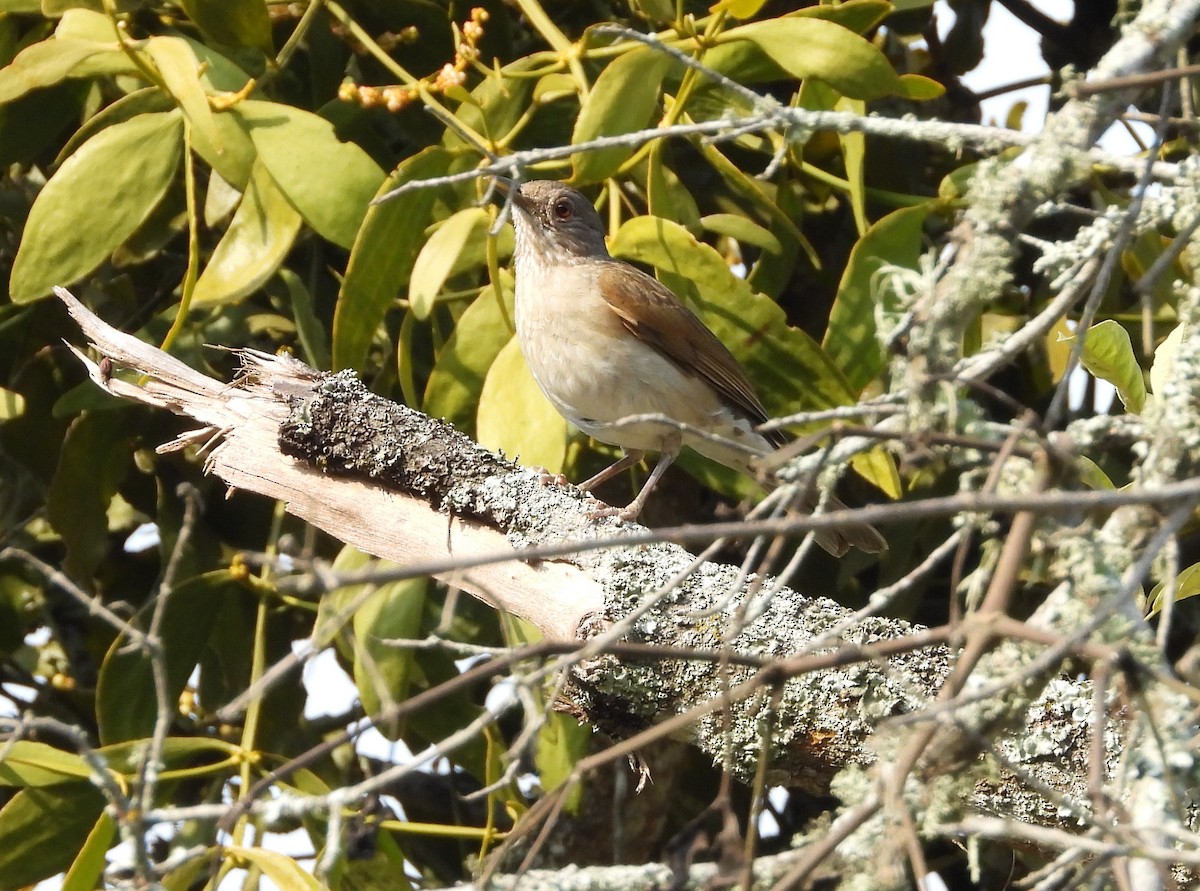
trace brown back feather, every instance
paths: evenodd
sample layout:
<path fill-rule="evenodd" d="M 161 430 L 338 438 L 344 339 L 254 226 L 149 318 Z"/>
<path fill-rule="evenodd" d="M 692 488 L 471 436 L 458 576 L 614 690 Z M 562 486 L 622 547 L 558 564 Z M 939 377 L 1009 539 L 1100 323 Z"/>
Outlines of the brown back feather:
<path fill-rule="evenodd" d="M 624 262 L 613 260 L 600 273 L 598 282 L 603 297 L 630 333 L 652 347 L 686 373 L 697 375 L 716 390 L 730 407 L 756 425 L 769 420 L 766 410 L 741 366 L 720 340 L 665 286 L 651 276 Z M 782 444 L 786 439 L 776 431 L 766 435 L 777 444 Z"/>

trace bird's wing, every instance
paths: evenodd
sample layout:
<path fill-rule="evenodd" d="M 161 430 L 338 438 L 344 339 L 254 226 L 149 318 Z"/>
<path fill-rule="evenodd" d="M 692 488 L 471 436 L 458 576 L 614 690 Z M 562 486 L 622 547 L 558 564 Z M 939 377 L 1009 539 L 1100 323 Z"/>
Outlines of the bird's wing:
<path fill-rule="evenodd" d="M 598 284 L 606 302 L 632 334 L 658 351 L 686 373 L 696 374 L 713 387 L 730 406 L 756 424 L 768 420 L 766 411 L 744 371 L 722 342 L 665 286 L 651 276 L 627 264 L 614 264 L 601 271 Z"/>

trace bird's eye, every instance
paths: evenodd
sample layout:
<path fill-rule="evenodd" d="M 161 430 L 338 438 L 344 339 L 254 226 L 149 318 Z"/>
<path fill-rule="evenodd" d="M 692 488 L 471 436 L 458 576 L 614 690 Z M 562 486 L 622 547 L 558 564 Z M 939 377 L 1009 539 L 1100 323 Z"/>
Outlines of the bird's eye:
<path fill-rule="evenodd" d="M 561 197 L 554 202 L 552 209 L 555 218 L 560 221 L 566 221 L 571 219 L 573 215 L 573 209 L 569 198 L 565 197 Z"/>

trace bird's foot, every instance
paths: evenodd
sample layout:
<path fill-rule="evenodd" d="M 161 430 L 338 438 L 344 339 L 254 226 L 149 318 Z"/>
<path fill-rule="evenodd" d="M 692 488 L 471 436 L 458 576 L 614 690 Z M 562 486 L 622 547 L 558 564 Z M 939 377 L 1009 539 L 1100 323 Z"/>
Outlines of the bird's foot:
<path fill-rule="evenodd" d="M 642 506 L 635 503 L 624 507 L 617 507 L 605 505 L 597 500 L 597 504 L 604 506 L 590 509 L 585 514 L 590 519 L 598 519 L 608 517 L 615 517 L 622 521 L 634 521 L 640 515 Z"/>
<path fill-rule="evenodd" d="M 572 484 L 564 474 L 551 472 L 544 468 L 537 468 L 539 479 L 539 483 L 544 486 L 552 485 L 563 487 L 568 487 Z"/>

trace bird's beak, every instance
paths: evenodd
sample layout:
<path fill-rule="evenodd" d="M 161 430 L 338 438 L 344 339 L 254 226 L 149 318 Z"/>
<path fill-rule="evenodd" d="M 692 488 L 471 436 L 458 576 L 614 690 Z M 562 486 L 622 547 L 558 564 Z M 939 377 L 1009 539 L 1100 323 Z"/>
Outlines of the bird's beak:
<path fill-rule="evenodd" d="M 528 198 L 521 193 L 519 185 L 514 181 L 506 177 L 498 176 L 494 178 L 496 188 L 505 199 L 509 199 L 516 208 L 527 213 L 532 212 L 532 205 Z"/>

